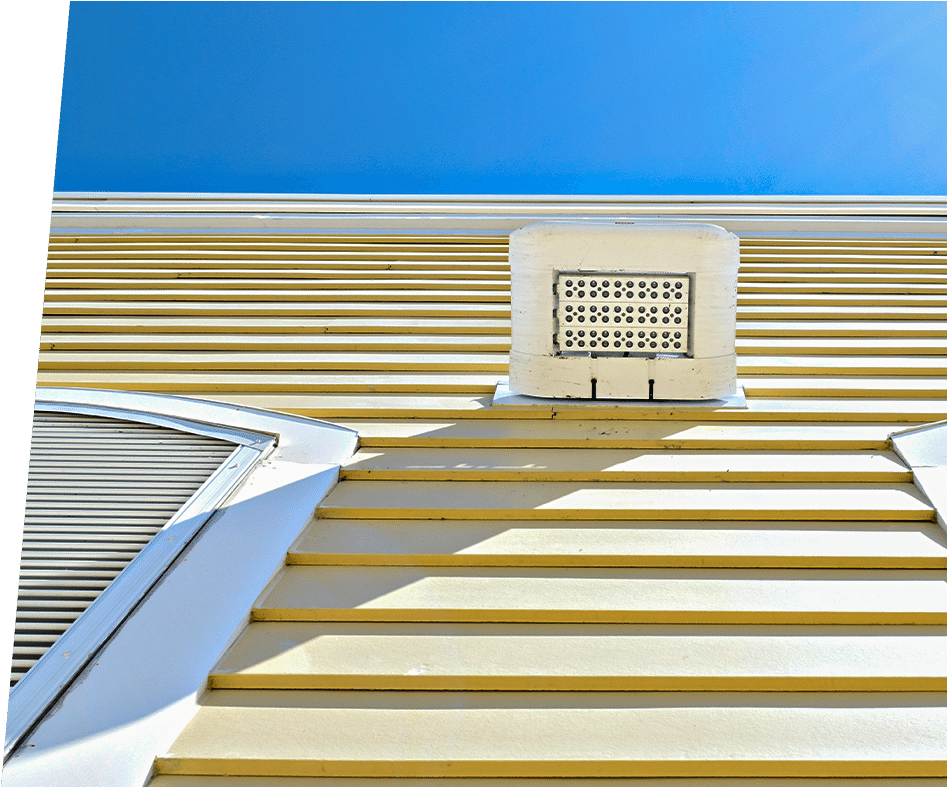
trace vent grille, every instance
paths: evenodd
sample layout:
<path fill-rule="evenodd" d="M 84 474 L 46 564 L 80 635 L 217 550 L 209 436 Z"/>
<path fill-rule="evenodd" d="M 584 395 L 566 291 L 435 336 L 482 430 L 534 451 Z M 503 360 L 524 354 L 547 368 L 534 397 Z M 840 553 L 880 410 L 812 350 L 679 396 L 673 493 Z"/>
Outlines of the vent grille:
<path fill-rule="evenodd" d="M 17 683 L 235 450 L 235 443 L 150 424 L 69 413 L 36 411 L 34 415 L 11 679 L 11 687 Z"/>
<path fill-rule="evenodd" d="M 646 356 L 678 357 L 689 354 L 689 310 L 690 280 L 687 274 L 628 272 L 562 272 L 557 272 L 555 318 L 557 329 L 554 339 L 557 355 Z"/>

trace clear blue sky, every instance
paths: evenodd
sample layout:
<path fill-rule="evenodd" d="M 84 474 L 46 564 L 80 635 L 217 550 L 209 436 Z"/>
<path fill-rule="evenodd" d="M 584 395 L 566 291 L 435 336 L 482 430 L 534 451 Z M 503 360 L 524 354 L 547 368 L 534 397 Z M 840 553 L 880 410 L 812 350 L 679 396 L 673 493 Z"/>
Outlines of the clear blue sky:
<path fill-rule="evenodd" d="M 849 3 L 128 3 L 74 2 L 70 5 L 55 184 L 57 191 L 180 191 L 361 193 L 946 194 L 946 4 L 941 2 Z"/>

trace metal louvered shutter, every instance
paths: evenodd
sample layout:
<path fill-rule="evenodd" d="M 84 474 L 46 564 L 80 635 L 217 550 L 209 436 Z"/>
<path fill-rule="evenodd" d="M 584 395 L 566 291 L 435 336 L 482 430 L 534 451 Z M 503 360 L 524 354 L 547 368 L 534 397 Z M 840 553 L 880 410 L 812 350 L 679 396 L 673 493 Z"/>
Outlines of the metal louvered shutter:
<path fill-rule="evenodd" d="M 21 560 L 11 682 L 13 687 L 217 470 L 238 447 L 235 443 L 157 425 L 74 413 L 36 411 L 34 416 L 25 522 Z"/>

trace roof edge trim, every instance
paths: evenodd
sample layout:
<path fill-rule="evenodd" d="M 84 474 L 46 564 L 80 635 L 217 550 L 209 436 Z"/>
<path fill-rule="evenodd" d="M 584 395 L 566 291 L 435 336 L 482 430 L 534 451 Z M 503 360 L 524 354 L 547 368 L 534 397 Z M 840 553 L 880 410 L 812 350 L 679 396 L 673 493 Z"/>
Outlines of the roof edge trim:
<path fill-rule="evenodd" d="M 60 402 L 37 401 L 34 408 L 41 411 L 72 412 L 125 421 L 138 421 L 217 438 L 237 445 L 231 453 L 115 578 L 10 691 L 3 757 L 7 759 L 22 740 L 70 686 L 113 634 L 130 615 L 195 537 L 228 495 L 246 476 L 258 460 L 275 445 L 277 438 L 216 427 L 124 409 Z"/>
<path fill-rule="evenodd" d="M 942 530 L 948 534 L 948 483 L 946 483 L 946 445 L 948 445 L 948 422 L 943 420 L 926 424 L 917 425 L 891 433 L 889 437 L 894 452 L 912 471 L 914 484 L 928 501 L 935 511 L 936 519 Z"/>

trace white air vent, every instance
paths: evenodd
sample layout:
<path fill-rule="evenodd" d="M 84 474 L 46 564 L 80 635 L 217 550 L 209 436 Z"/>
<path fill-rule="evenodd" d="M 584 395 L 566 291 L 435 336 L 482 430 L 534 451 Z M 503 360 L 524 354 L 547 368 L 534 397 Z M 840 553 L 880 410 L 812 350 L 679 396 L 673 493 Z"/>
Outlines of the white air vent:
<path fill-rule="evenodd" d="M 519 394 L 551 398 L 698 400 L 730 397 L 736 390 L 735 320 L 739 241 L 734 235 L 714 225 L 614 222 L 544 222 L 527 226 L 510 235 L 510 259 L 512 274 L 512 346 L 510 364 L 510 388 Z"/>

